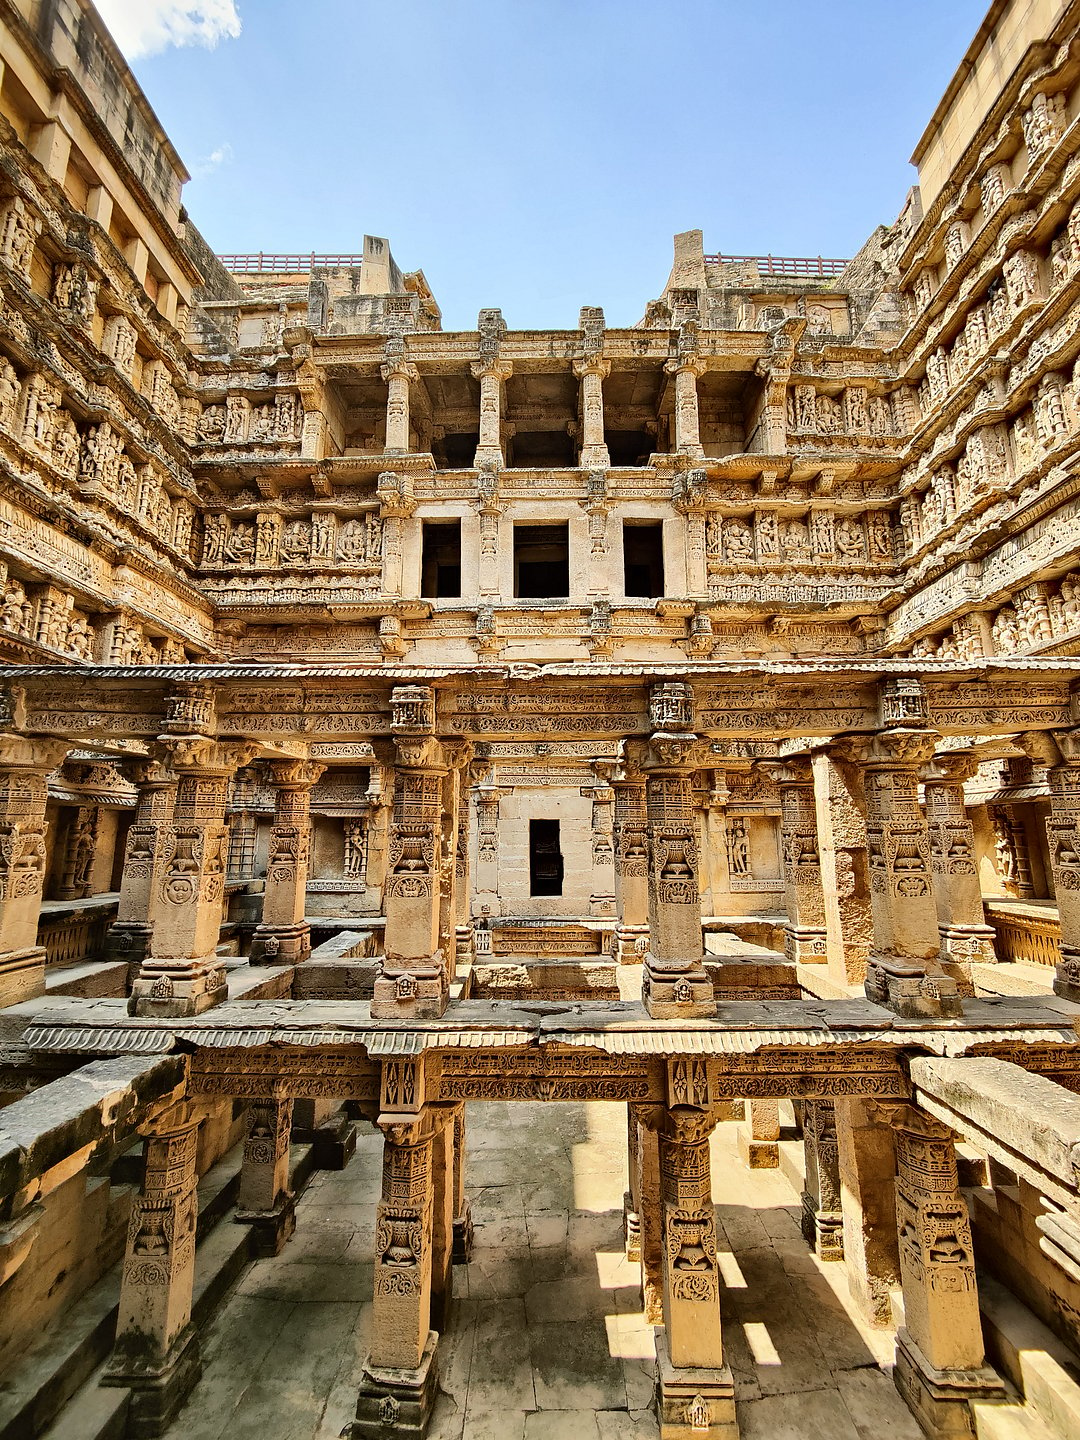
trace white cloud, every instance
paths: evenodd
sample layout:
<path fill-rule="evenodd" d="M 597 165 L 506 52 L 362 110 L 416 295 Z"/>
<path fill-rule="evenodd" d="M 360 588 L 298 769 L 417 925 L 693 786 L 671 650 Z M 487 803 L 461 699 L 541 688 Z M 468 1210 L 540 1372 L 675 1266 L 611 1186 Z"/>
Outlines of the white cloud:
<path fill-rule="evenodd" d="M 191 173 L 193 179 L 202 179 L 207 177 L 221 166 L 231 163 L 234 156 L 233 148 L 230 143 L 224 142 L 217 146 L 207 155 L 202 157 L 193 165 Z"/>
<path fill-rule="evenodd" d="M 239 37 L 243 25 L 234 0 L 97 0 L 97 7 L 121 50 L 131 60 L 159 53 L 170 46 L 201 46 L 213 49 L 221 39 Z"/>

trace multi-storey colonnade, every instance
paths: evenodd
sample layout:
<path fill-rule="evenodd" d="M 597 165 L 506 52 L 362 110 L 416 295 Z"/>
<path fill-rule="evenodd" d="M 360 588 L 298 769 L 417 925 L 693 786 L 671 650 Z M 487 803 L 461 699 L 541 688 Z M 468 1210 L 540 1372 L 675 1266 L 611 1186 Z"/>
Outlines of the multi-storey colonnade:
<path fill-rule="evenodd" d="M 244 1146 L 236 1205 L 256 1255 L 276 1255 L 293 1231 L 289 1137 L 308 1136 L 344 1162 L 352 1113 L 384 1134 L 371 1342 L 353 1435 L 418 1434 L 430 1415 L 456 1260 L 468 1259 L 468 1100 L 614 1100 L 628 1105 L 627 1252 L 641 1262 L 643 1312 L 657 1327 L 657 1404 L 662 1436 L 736 1434 L 709 1173 L 709 1133 L 743 1106 L 743 1152 L 751 1164 L 776 1162 L 779 1101 L 794 1101 L 803 1139 L 803 1233 L 821 1259 L 841 1259 L 866 1319 L 898 1329 L 896 1383 L 928 1434 L 966 1434 L 1007 1390 L 984 1352 L 976 1260 L 1011 1287 L 1063 1344 L 1080 1349 L 1080 1204 L 1072 1155 L 1080 1136 L 1080 589 L 1080 332 L 1080 83 L 1077 4 L 997 2 L 915 154 L 920 178 L 900 218 L 847 263 L 704 255 L 698 231 L 678 236 L 669 282 L 632 329 L 584 306 L 576 330 L 521 332 L 485 308 L 472 332 L 446 332 L 423 272 L 402 273 L 377 237 L 356 257 L 213 257 L 179 205 L 185 172 L 88 0 L 2 2 L 0 104 L 0 1089 L 0 1371 L 125 1249 L 116 1334 L 104 1384 L 131 1391 L 130 1432 L 161 1432 L 199 1374 L 192 1296 L 199 1179 L 231 1145 Z M 141 1136 L 141 1188 L 109 1204 L 111 1168 Z"/>

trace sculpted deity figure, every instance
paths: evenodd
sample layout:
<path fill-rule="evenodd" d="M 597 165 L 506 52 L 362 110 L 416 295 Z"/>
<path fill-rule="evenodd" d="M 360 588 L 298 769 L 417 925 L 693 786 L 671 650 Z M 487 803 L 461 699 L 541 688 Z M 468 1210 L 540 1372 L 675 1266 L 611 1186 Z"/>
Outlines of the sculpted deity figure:
<path fill-rule="evenodd" d="M 750 873 L 750 853 L 746 820 L 740 817 L 734 817 L 729 822 L 727 839 L 728 845 L 729 868 L 732 875 L 745 876 Z"/>
<path fill-rule="evenodd" d="M 1020 646 L 1020 634 L 1015 610 L 1007 605 L 998 614 L 993 623 L 991 630 L 996 652 L 1006 654 L 1015 652 Z"/>
<path fill-rule="evenodd" d="M 729 561 L 749 560 L 753 558 L 753 536 L 749 525 L 738 519 L 733 518 L 726 521 L 724 528 L 724 557 Z"/>
<path fill-rule="evenodd" d="M 92 659 L 93 641 L 93 633 L 85 617 L 75 614 L 69 624 L 65 648 L 78 659 L 87 660 Z"/>
<path fill-rule="evenodd" d="M 23 202 L 18 196 L 11 201 L 5 220 L 0 245 L 3 257 L 12 269 L 25 275 L 29 272 L 37 237 L 37 227 L 32 221 Z"/>
<path fill-rule="evenodd" d="M 221 405 L 211 405 L 204 410 L 198 426 L 198 435 L 201 440 L 212 443 L 221 441 L 224 437 L 225 425 L 225 410 Z"/>
<path fill-rule="evenodd" d="M 866 548 L 862 526 L 850 516 L 844 516 L 837 525 L 835 531 L 837 549 L 845 559 L 860 559 L 864 557 Z"/>
<path fill-rule="evenodd" d="M 223 514 L 211 514 L 204 517 L 203 553 L 202 558 L 203 564 L 220 564 L 226 559 L 226 546 L 229 536 L 229 517 Z"/>
<path fill-rule="evenodd" d="M 778 531 L 776 517 L 774 511 L 763 511 L 758 513 L 756 527 L 758 551 L 759 555 L 773 555 L 777 553 L 778 543 Z"/>
<path fill-rule="evenodd" d="M 1058 599 L 1059 603 L 1060 628 L 1066 631 L 1072 631 L 1080 621 L 1080 586 L 1075 575 L 1071 574 L 1061 580 Z"/>
<path fill-rule="evenodd" d="M 138 478 L 134 464 L 130 457 L 126 454 L 122 454 L 117 458 L 115 467 L 116 483 L 116 498 L 119 505 L 129 509 L 135 504 L 138 487 Z"/>
<path fill-rule="evenodd" d="M 265 405 L 253 410 L 250 440 L 257 442 L 266 443 L 274 438 L 274 410 L 272 405 Z"/>
<path fill-rule="evenodd" d="M 358 519 L 353 519 L 346 522 L 339 530 L 337 548 L 339 557 L 345 560 L 356 562 L 362 562 L 365 558 L 365 535 L 363 522 Z"/>
<path fill-rule="evenodd" d="M 809 559 L 809 534 L 807 526 L 802 520 L 792 519 L 782 527 L 781 536 L 781 547 L 786 558 L 795 561 Z"/>
<path fill-rule="evenodd" d="M 345 878 L 357 880 L 362 879 L 364 874 L 366 851 L 365 825 L 362 819 L 347 819 L 343 822 L 344 836 L 344 850 L 343 871 Z"/>
<path fill-rule="evenodd" d="M 867 403 L 867 417 L 870 433 L 876 436 L 886 436 L 891 434 L 893 429 L 892 418 L 889 402 L 884 396 L 875 395 L 870 397 Z"/>
<path fill-rule="evenodd" d="M 825 510 L 819 510 L 814 513 L 812 522 L 813 532 L 813 547 L 816 554 L 823 556 L 831 556 L 834 548 L 834 529 L 832 512 Z"/>
<path fill-rule="evenodd" d="M 25 637 L 29 637 L 32 612 L 32 606 L 22 586 L 17 582 L 12 582 L 7 589 L 0 605 L 0 624 L 11 633 Z"/>
<path fill-rule="evenodd" d="M 817 428 L 822 433 L 828 434 L 838 432 L 841 428 L 841 408 L 837 401 L 827 395 L 822 394 L 817 397 Z"/>
<path fill-rule="evenodd" d="M 177 501 L 173 511 L 172 534 L 173 544 L 176 549 L 186 556 L 190 554 L 191 543 L 194 515 L 193 509 L 188 501 L 182 499 Z"/>
<path fill-rule="evenodd" d="M 280 440 L 291 440 L 295 438 L 296 426 L 296 405 L 294 397 L 290 395 L 281 395 L 276 398 L 274 412 L 274 433 L 276 438 Z"/>
<path fill-rule="evenodd" d="M 249 522 L 238 521 L 233 529 L 225 547 L 225 557 L 229 560 L 239 563 L 250 563 L 253 559 L 255 552 L 255 534 L 254 525 Z"/>
<path fill-rule="evenodd" d="M 309 522 L 297 519 L 288 523 L 283 533 L 281 548 L 282 558 L 293 564 L 304 562 L 309 559 L 311 547 L 311 528 Z"/>
<path fill-rule="evenodd" d="M 67 476 L 74 476 L 77 472 L 80 444 L 80 439 L 74 420 L 66 411 L 61 410 L 58 416 L 53 447 L 54 462 L 59 470 Z"/>
<path fill-rule="evenodd" d="M 14 368 L 6 358 L 0 358 L 0 424 L 6 428 L 10 426 L 16 410 L 19 393 L 19 382 Z"/>
<path fill-rule="evenodd" d="M 334 517 L 332 513 L 324 511 L 315 511 L 312 516 L 312 558 L 332 558 L 332 550 L 334 531 Z"/>
<path fill-rule="evenodd" d="M 891 526 L 888 514 L 883 511 L 871 511 L 868 516 L 867 525 L 868 547 L 870 558 L 875 561 L 889 561 L 892 557 L 892 545 Z"/>
<path fill-rule="evenodd" d="M 802 385 L 795 388 L 795 414 L 797 427 L 801 429 L 812 430 L 817 428 L 817 420 L 818 416 L 816 391 L 813 386 Z"/>

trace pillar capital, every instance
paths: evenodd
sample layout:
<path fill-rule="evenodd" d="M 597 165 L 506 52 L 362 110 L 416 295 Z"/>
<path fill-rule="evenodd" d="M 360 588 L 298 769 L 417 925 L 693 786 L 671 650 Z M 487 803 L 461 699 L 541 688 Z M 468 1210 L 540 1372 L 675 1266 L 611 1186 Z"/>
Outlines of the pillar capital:
<path fill-rule="evenodd" d="M 862 735 L 842 737 L 837 743 L 836 748 L 839 755 L 868 769 L 909 769 L 925 764 L 930 760 L 941 737 L 936 731 L 917 729 L 895 728 Z"/>
<path fill-rule="evenodd" d="M 0 733 L 0 769 L 27 770 L 48 774 L 63 762 L 72 747 L 70 741 L 27 736 L 11 733 Z"/>
<path fill-rule="evenodd" d="M 509 360 L 496 357 L 487 357 L 471 362 L 470 369 L 472 376 L 479 381 L 492 380 L 502 383 L 508 380 L 513 375 L 513 363 Z"/>
<path fill-rule="evenodd" d="M 298 790 L 309 789 L 315 785 L 325 772 L 326 766 L 307 760 L 298 760 L 270 761 L 269 768 L 272 781 L 276 788 L 286 790 Z"/>
<path fill-rule="evenodd" d="M 1080 764 L 1080 728 L 1061 731 L 1037 731 L 1025 732 L 1018 737 L 1018 745 L 1030 759 L 1051 769 L 1059 767 Z"/>
<path fill-rule="evenodd" d="M 380 373 L 383 381 L 400 380 L 411 382 L 418 380 L 419 374 L 416 366 L 401 357 L 395 357 L 384 361 L 380 368 Z"/>
<path fill-rule="evenodd" d="M 979 761 L 977 756 L 973 751 L 960 750 L 935 753 L 921 769 L 921 778 L 926 785 L 943 784 L 960 785 L 972 778 L 978 769 Z"/>
<path fill-rule="evenodd" d="M 233 741 L 219 741 L 199 735 L 170 736 L 161 734 L 155 743 L 157 757 L 174 771 L 185 774 L 230 778 L 254 758 L 259 748 L 255 742 Z"/>
<path fill-rule="evenodd" d="M 809 755 L 795 755 L 774 761 L 760 761 L 755 763 L 754 769 L 758 770 L 781 789 L 788 786 L 814 786 L 812 760 Z"/>
<path fill-rule="evenodd" d="M 705 373 L 707 364 L 703 357 L 695 355 L 680 355 L 667 360 L 664 365 L 665 373 L 674 376 L 685 374 L 691 375 L 696 379 Z"/>
<path fill-rule="evenodd" d="M 611 366 L 611 361 L 598 355 L 590 355 L 583 357 L 575 358 L 572 362 L 573 374 L 580 379 L 592 375 L 604 380 L 610 374 Z"/>

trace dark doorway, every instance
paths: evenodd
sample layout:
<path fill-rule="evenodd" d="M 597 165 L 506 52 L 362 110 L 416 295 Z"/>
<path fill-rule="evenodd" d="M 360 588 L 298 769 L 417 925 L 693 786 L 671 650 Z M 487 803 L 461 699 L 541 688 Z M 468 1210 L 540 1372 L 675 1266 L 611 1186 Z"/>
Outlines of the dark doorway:
<path fill-rule="evenodd" d="M 557 819 L 530 819 L 530 893 L 534 896 L 562 896 L 564 864 L 560 846 L 560 823 Z"/>
<path fill-rule="evenodd" d="M 567 523 L 547 525 L 517 525 L 514 529 L 514 593 L 516 598 L 561 598 L 569 596 L 569 544 Z"/>
<path fill-rule="evenodd" d="M 661 521 L 638 523 L 628 521 L 623 524 L 624 576 L 624 594 L 629 598 L 661 598 L 664 594 L 663 527 Z"/>
<path fill-rule="evenodd" d="M 460 519 L 450 521 L 424 521 L 423 528 L 421 594 L 422 598 L 461 598 L 461 542 Z"/>

